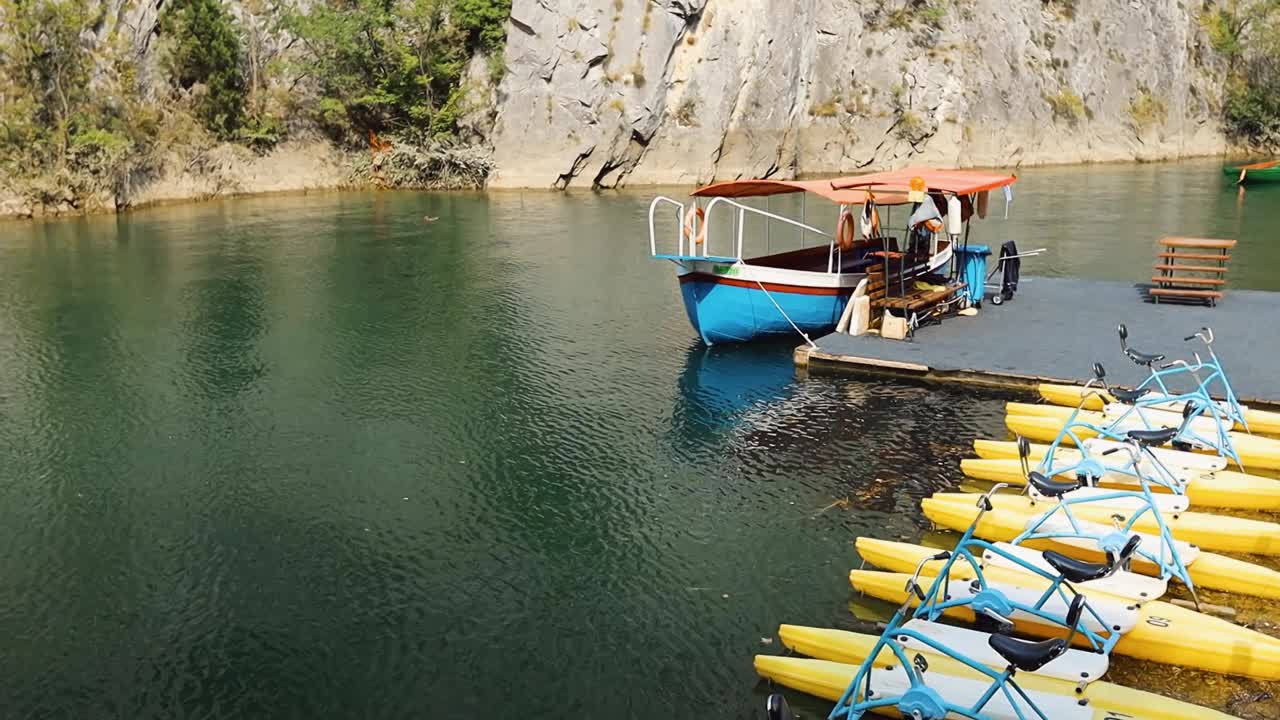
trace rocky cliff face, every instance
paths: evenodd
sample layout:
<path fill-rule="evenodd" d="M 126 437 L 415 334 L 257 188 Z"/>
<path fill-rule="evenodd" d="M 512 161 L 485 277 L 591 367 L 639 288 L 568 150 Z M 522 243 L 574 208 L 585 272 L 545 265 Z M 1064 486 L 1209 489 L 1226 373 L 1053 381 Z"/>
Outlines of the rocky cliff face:
<path fill-rule="evenodd" d="M 1199 30 L 1195 7 L 1171 0 L 660 0 L 514 0 L 493 141 L 497 166 L 492 186 L 568 187 L 701 182 L 738 177 L 852 172 L 913 163 L 972 166 L 1166 158 L 1222 152 L 1225 145 L 1217 120 L 1222 65 Z"/>

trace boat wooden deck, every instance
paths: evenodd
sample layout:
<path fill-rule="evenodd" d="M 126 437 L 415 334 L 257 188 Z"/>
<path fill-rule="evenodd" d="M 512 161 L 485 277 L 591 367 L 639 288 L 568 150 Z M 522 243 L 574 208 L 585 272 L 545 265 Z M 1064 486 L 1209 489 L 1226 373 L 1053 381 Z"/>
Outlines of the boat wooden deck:
<path fill-rule="evenodd" d="M 816 340 L 817 349 L 804 345 L 794 351 L 797 365 L 812 372 L 843 371 L 893 375 L 993 387 L 1032 389 L 1039 382 L 1081 383 L 1089 377 L 1093 361 L 1105 365 L 1110 383 L 1131 385 L 1146 375 L 1122 355 L 1115 327 L 1120 323 L 1128 325 L 1131 345 L 1140 350 L 1188 358 L 1204 345 L 1182 340 L 1204 325 L 1215 331 L 1215 347 L 1241 400 L 1259 407 L 1280 408 L 1280 335 L 1272 330 L 1280 319 L 1280 293 L 1234 290 L 1214 307 L 1151 303 L 1146 297 L 1146 285 L 1060 278 L 1023 277 L 1016 297 L 999 307 L 985 302 L 976 317 L 950 317 L 941 324 L 918 329 L 912 341 L 885 340 L 875 336 L 828 335 Z"/>

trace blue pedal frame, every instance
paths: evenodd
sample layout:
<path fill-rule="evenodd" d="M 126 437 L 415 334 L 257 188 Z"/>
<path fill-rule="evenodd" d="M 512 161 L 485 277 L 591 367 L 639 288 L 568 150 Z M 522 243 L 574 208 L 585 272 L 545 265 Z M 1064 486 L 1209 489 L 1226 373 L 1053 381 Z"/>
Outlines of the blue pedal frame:
<path fill-rule="evenodd" d="M 858 720 L 874 709 L 893 706 L 909 718 L 912 711 L 920 711 L 923 720 L 944 720 L 949 713 L 973 720 L 992 720 L 983 710 L 997 693 L 1003 693 L 1020 720 L 1050 720 L 1013 679 L 1015 670 L 996 671 L 958 651 L 903 625 L 906 620 L 914 618 L 935 620 L 949 608 L 971 605 L 977 614 L 988 608 L 1006 615 L 1016 611 L 1028 613 L 1065 627 L 1067 618 L 1043 610 L 1044 604 L 1056 594 L 1067 602 L 1066 590 L 1075 591 L 1064 579 L 973 536 L 984 510 L 965 532 L 914 612 L 910 608 L 918 588 L 917 579 L 926 562 L 921 562 L 907 589 L 908 598 L 898 609 L 830 714 L 827 720 Z M 922 675 L 908 657 L 900 638 L 914 639 L 990 678 L 992 683 L 973 705 L 966 707 L 950 702 L 928 687 Z M 997 553 L 1025 569 L 1050 581 L 1050 586 L 1033 606 L 1014 602 L 988 586 L 980 564 L 973 553 L 972 548 Z M 893 653 L 910 682 L 910 688 L 900 696 L 876 697 L 871 693 L 871 678 L 876 660 L 886 646 Z M 962 557 L 973 568 L 983 593 L 963 600 L 946 600 L 952 566 Z M 1117 632 L 1105 637 L 1088 629 L 1081 621 L 1075 629 L 1076 634 L 1086 638 L 1094 651 L 1109 654 L 1120 636 Z M 1086 601 L 1085 611 L 1103 627 L 1109 626 Z"/>

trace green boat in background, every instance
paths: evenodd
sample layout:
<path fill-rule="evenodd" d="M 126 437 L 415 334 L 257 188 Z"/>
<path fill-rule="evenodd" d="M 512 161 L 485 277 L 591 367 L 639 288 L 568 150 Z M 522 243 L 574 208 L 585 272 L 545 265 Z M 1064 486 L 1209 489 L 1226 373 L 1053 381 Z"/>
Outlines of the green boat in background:
<path fill-rule="evenodd" d="M 1226 176 L 1235 178 L 1237 184 L 1271 182 L 1280 182 L 1280 160 L 1274 160 L 1246 165 L 1224 167 L 1223 171 Z"/>

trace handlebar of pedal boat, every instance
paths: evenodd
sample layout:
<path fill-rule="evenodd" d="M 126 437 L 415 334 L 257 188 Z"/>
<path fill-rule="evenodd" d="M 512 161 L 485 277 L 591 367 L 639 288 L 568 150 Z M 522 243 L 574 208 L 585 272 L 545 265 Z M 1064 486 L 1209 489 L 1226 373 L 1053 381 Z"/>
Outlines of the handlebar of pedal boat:
<path fill-rule="evenodd" d="M 1137 439 L 1130 438 L 1128 443 L 1123 446 L 1131 455 L 1136 463 L 1144 450 L 1148 450 L 1150 449 Z M 1163 425 L 1160 427 L 1164 428 L 1167 427 Z"/>
<path fill-rule="evenodd" d="M 1112 449 L 1103 453 L 1110 452 L 1117 452 L 1123 450 L 1128 452 L 1135 466 L 1140 462 L 1142 452 L 1144 447 L 1141 442 L 1134 438 L 1129 437 L 1121 446 Z"/>
<path fill-rule="evenodd" d="M 927 563 L 933 561 L 944 561 L 950 559 L 951 555 L 950 551 L 942 551 L 931 557 L 924 558 L 919 561 L 910 579 L 906 582 L 905 589 L 909 594 L 914 593 L 922 602 L 927 598 L 919 585 L 918 580 L 920 574 Z"/>
<path fill-rule="evenodd" d="M 923 590 L 920 586 L 918 582 L 913 581 L 912 586 L 914 590 L 914 593 L 922 602 L 926 600 L 926 596 Z"/>
<path fill-rule="evenodd" d="M 918 597 L 920 601 L 924 601 L 926 597 L 923 591 L 920 587 L 917 579 L 921 568 L 918 566 L 916 573 L 906 581 L 904 589 L 907 594 L 904 603 L 904 608 L 910 604 L 912 595 Z M 925 561 L 921 561 L 922 566 Z"/>
<path fill-rule="evenodd" d="M 1110 399 L 1105 392 L 1091 389 L 1088 389 L 1088 391 L 1082 394 L 1080 402 L 1076 409 L 1080 410 L 1084 408 L 1089 399 L 1096 397 L 1101 400 L 1105 405 Z M 1090 387 L 1086 384 L 1086 388 Z"/>
<path fill-rule="evenodd" d="M 1009 487 L 1009 483 L 997 483 L 986 493 L 979 497 L 977 503 L 977 507 L 984 512 L 995 509 L 990 501 L 990 497 L 1002 489 Z"/>
<path fill-rule="evenodd" d="M 1208 327 L 1202 327 L 1199 332 L 1186 337 L 1184 341 L 1190 341 L 1199 338 L 1207 345 L 1211 345 L 1214 337 L 1212 329 Z"/>

